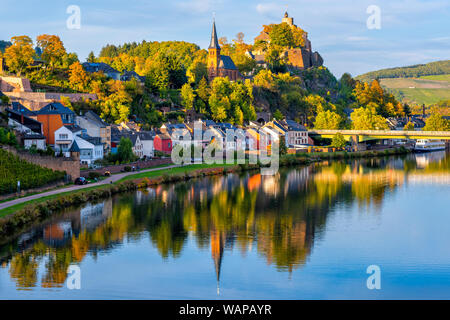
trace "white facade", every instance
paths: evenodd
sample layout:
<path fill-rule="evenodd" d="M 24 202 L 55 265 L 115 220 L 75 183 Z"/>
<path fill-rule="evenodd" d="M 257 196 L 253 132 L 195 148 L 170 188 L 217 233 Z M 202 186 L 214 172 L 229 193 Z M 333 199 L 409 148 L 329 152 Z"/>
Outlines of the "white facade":
<path fill-rule="evenodd" d="M 141 141 L 143 149 L 143 156 L 150 157 L 154 157 L 154 150 L 153 139 L 142 139 Z"/>
<path fill-rule="evenodd" d="M 28 137 L 23 140 L 25 149 L 29 149 L 31 146 L 35 145 L 38 150 L 46 150 L 46 142 L 45 137 L 43 137 L 40 135 L 36 135 L 36 138 L 33 138 L 32 135 L 29 135 Z"/>
<path fill-rule="evenodd" d="M 293 147 L 308 144 L 308 132 L 306 131 L 294 130 L 290 130 L 287 132 L 286 139 L 286 145 L 290 147 Z"/>
<path fill-rule="evenodd" d="M 92 143 L 85 140 L 78 136 L 77 137 L 76 135 L 75 140 L 80 150 L 80 163 L 89 165 L 95 161 L 95 160 L 102 159 L 104 154 L 103 153 L 103 145 L 101 144 L 96 145 Z"/>
<path fill-rule="evenodd" d="M 80 135 L 81 135 L 82 131 L 81 130 L 74 132 L 73 132 L 66 127 L 67 126 L 63 126 L 58 129 L 54 132 L 55 138 L 55 143 L 54 147 L 56 154 L 62 152 L 65 156 L 69 158 L 70 154 L 69 150 L 72 144 L 75 139 L 75 136 Z"/>

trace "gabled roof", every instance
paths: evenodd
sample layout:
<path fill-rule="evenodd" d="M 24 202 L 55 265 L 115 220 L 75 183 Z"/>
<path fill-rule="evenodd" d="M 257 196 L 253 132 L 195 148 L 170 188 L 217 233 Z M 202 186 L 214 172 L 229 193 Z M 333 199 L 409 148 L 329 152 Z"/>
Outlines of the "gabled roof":
<path fill-rule="evenodd" d="M 82 65 L 86 72 L 92 72 L 90 73 L 102 71 L 104 73 L 118 73 L 120 74 L 121 73 L 117 70 L 108 65 L 108 64 L 100 62 L 101 63 L 94 63 L 86 62 L 82 64 Z"/>
<path fill-rule="evenodd" d="M 153 132 L 140 132 L 139 135 L 141 141 L 146 140 L 153 140 L 155 135 Z"/>
<path fill-rule="evenodd" d="M 286 124 L 288 125 L 288 129 L 291 131 L 307 131 L 307 129 L 302 125 L 292 120 L 285 120 Z"/>
<path fill-rule="evenodd" d="M 73 133 L 75 133 L 83 130 L 82 128 L 76 125 L 64 125 L 64 127 L 71 131 Z"/>
<path fill-rule="evenodd" d="M 228 56 L 222 55 L 220 57 L 219 68 L 222 68 L 232 70 L 237 70 L 237 68 L 234 63 L 232 59 Z"/>
<path fill-rule="evenodd" d="M 145 82 L 146 77 L 145 76 L 141 76 L 134 71 L 125 71 L 121 76 L 121 80 L 124 81 L 128 81 L 132 79 L 132 78 L 136 78 L 138 80 L 142 82 Z"/>
<path fill-rule="evenodd" d="M 216 29 L 215 21 L 213 21 L 212 31 L 211 35 L 211 39 L 209 47 L 209 49 L 218 49 L 220 50 L 219 42 L 218 39 Z"/>
<path fill-rule="evenodd" d="M 36 112 L 34 112 L 30 110 L 21 104 L 22 103 L 16 102 L 12 102 L 12 110 L 18 113 L 28 117 L 32 116 L 36 116 Z"/>
<path fill-rule="evenodd" d="M 88 119 L 96 123 L 101 127 L 105 127 L 109 125 L 108 124 L 100 118 L 97 114 L 90 110 L 87 112 L 86 112 L 84 116 Z"/>
<path fill-rule="evenodd" d="M 50 103 L 42 108 L 38 111 L 36 113 L 41 115 L 44 114 L 70 114 L 75 115 L 75 113 L 67 107 L 58 102 L 52 102 L 54 103 Z"/>
<path fill-rule="evenodd" d="M 37 121 L 34 119 L 22 114 L 18 111 L 7 108 L 5 111 L 9 118 L 19 123 L 20 123 L 28 128 L 32 131 L 40 134 L 41 132 L 42 126 L 41 122 Z"/>

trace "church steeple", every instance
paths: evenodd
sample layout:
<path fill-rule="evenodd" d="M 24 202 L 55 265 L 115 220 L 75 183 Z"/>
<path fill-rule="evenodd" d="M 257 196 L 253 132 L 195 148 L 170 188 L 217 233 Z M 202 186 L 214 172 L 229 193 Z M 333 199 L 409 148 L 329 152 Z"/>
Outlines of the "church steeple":
<path fill-rule="evenodd" d="M 215 20 L 213 20 L 213 24 L 212 29 L 211 39 L 209 47 L 209 49 L 216 49 L 220 50 L 220 48 L 217 35 L 216 29 Z"/>

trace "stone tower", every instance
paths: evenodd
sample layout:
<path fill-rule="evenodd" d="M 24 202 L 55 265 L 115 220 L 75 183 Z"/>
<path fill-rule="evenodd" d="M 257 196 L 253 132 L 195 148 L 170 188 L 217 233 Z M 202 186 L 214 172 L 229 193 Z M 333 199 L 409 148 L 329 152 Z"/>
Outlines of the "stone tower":
<path fill-rule="evenodd" d="M 286 23 L 290 26 L 294 26 L 294 19 L 288 15 L 287 11 L 286 11 L 283 18 L 282 17 L 282 22 Z"/>
<path fill-rule="evenodd" d="M 218 72 L 219 65 L 221 56 L 220 53 L 221 49 L 219 45 L 217 34 L 216 30 L 215 21 L 213 21 L 212 31 L 210 44 L 208 50 L 208 64 L 207 62 L 208 68 L 208 77 L 210 80 L 219 75 Z"/>

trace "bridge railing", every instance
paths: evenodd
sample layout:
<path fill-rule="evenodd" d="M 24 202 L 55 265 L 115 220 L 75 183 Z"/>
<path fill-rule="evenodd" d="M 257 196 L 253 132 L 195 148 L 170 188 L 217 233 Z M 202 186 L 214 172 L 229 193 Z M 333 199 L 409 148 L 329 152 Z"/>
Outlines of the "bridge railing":
<path fill-rule="evenodd" d="M 313 130 L 309 130 L 309 134 L 329 135 L 334 135 L 338 133 L 345 135 L 360 135 L 381 136 L 379 135 L 387 136 L 391 135 L 392 136 L 413 136 L 432 137 L 436 136 L 443 137 L 441 136 L 450 137 L 450 131 L 416 131 L 394 130 Z"/>

